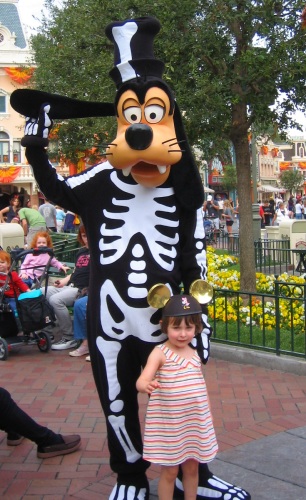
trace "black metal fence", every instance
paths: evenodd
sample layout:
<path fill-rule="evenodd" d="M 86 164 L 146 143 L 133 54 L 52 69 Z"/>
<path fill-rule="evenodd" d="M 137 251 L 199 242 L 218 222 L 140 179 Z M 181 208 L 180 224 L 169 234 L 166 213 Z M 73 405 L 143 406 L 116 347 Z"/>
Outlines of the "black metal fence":
<path fill-rule="evenodd" d="M 222 231 L 218 232 L 216 232 L 216 235 L 214 239 L 210 239 L 210 240 L 207 245 L 210 245 L 217 249 L 222 249 L 226 250 L 232 254 L 238 256 L 239 256 L 239 236 L 238 234 L 234 234 L 230 236 L 226 232 Z"/>
<path fill-rule="evenodd" d="M 291 249 L 290 248 L 290 238 L 285 238 L 280 240 L 261 239 L 254 242 L 255 250 L 255 265 L 257 270 L 266 274 L 280 274 L 284 272 L 290 273 L 294 271 L 295 267 L 295 259 Z"/>
<path fill-rule="evenodd" d="M 283 354 L 306 358 L 306 283 L 300 284 L 293 282 L 284 282 L 276 280 L 273 294 L 237 292 L 221 289 L 215 289 L 212 303 L 209 307 L 209 316 L 214 330 L 213 339 L 218 342 L 272 352 L 278 355 Z"/>
<path fill-rule="evenodd" d="M 297 258 L 290 247 L 290 238 L 284 238 L 280 240 L 270 239 L 260 239 L 254 242 L 255 252 L 255 266 L 257 271 L 267 274 L 280 274 L 284 272 L 291 273 L 293 274 L 297 264 Z M 221 232 L 212 244 L 214 248 L 228 251 L 229 253 L 238 257 L 240 248 L 238 234 L 229 235 Z"/>

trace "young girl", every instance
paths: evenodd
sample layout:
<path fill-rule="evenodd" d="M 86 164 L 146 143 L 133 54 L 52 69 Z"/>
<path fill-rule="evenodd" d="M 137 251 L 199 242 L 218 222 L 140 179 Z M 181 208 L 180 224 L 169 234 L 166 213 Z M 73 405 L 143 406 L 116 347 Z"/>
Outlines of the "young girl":
<path fill-rule="evenodd" d="M 162 312 L 161 330 L 169 336 L 166 342 L 154 348 L 141 375 L 138 380 L 136 386 L 139 391 L 150 395 L 145 424 L 143 459 L 161 465 L 161 473 L 158 489 L 159 500 L 168 500 L 173 497 L 175 480 L 180 466 L 183 474 L 184 498 L 190 500 L 195 500 L 197 495 L 198 475 L 198 463 L 206 463 L 212 460 L 217 452 L 217 444 L 211 416 L 205 382 L 202 374 L 200 358 L 195 350 L 189 345 L 195 335 L 202 331 L 201 306 L 191 295 L 177 295 L 170 298 Z"/>
<path fill-rule="evenodd" d="M 22 280 L 18 275 L 16 271 L 12 271 L 10 277 L 7 284 L 7 288 L 4 292 L 4 302 L 10 304 L 11 309 L 15 314 L 16 322 L 19 330 L 21 330 L 21 326 L 20 322 L 17 317 L 17 310 L 16 299 L 20 294 L 22 292 L 28 292 L 31 290 L 29 288 Z M 0 288 L 4 287 L 11 265 L 11 257 L 7 252 L 0 250 Z"/>
<path fill-rule="evenodd" d="M 21 266 L 19 275 L 26 284 L 31 287 L 35 279 L 39 279 L 42 275 L 44 271 L 45 267 L 49 260 L 50 256 L 48 253 L 43 253 L 38 255 L 32 254 L 27 254 Z M 52 249 L 53 247 L 52 241 L 50 235 L 46 232 L 37 232 L 34 237 L 31 244 L 31 248 L 36 248 L 47 247 Z M 66 272 L 70 268 L 60 262 L 54 257 L 53 257 L 50 264 L 60 270 Z"/>

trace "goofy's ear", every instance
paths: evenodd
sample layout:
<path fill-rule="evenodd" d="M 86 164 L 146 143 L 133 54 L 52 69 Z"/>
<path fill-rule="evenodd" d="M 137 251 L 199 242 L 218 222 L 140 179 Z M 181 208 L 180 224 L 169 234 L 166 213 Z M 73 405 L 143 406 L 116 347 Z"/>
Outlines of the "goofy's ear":
<path fill-rule="evenodd" d="M 64 119 L 75 118 L 96 117 L 115 116 L 115 108 L 113 103 L 107 103 L 83 101 L 41 91 L 29 89 L 17 89 L 12 94 L 10 100 L 11 105 L 14 110 L 27 117 L 38 118 L 40 110 L 42 104 L 46 103 L 50 104 L 50 113 L 49 115 L 51 119 Z"/>
<path fill-rule="evenodd" d="M 170 173 L 171 181 L 174 187 L 175 194 L 181 206 L 189 210 L 199 209 L 203 205 L 204 199 L 204 190 L 201 178 L 193 154 L 189 145 L 185 130 L 183 124 L 180 111 L 176 102 L 175 101 L 174 122 L 177 140 L 183 142 L 180 142 L 183 152 L 181 160 L 177 164 L 172 165 Z"/>

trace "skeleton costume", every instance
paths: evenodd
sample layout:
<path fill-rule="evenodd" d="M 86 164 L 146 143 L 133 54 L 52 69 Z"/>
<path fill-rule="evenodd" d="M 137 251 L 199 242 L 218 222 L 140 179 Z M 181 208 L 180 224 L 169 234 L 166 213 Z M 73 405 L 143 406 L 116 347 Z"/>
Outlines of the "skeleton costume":
<path fill-rule="evenodd" d="M 159 22 L 151 17 L 111 23 L 105 31 L 115 46 L 115 67 L 111 73 L 118 90 L 115 104 L 89 103 L 36 91 L 20 90 L 14 92 L 11 101 L 13 108 L 28 116 L 23 144 L 27 146 L 26 155 L 42 192 L 55 203 L 80 215 L 86 228 L 91 256 L 91 270 L 88 305 L 88 340 L 93 372 L 107 424 L 111 468 L 118 474 L 118 481 L 110 497 L 114 500 L 149 499 L 149 488 L 145 473 L 149 464 L 142 459 L 142 440 L 138 412 L 136 381 L 153 347 L 165 339 L 159 328 L 160 312 L 148 305 L 147 298 L 148 290 L 158 282 L 166 283 L 174 295 L 178 293 L 182 282 L 187 293 L 193 281 L 206 275 L 206 253 L 202 216 L 203 192 L 198 172 L 187 142 L 177 106 L 170 90 L 162 79 L 163 63 L 155 59 L 153 53 L 153 40 L 160 28 Z M 123 140 L 119 133 L 108 149 L 110 160 L 65 179 L 58 175 L 48 160 L 45 148 L 52 118 L 68 118 L 86 116 L 105 116 L 117 114 L 120 123 L 121 110 L 125 107 Z M 125 168 L 117 154 L 125 147 L 124 162 L 133 155 L 142 160 L 135 167 L 153 167 L 144 161 L 144 157 L 151 154 L 155 146 L 155 122 L 164 120 L 167 113 L 159 115 L 161 94 L 169 104 L 169 115 L 175 126 L 174 135 L 157 147 L 157 157 L 163 146 L 170 159 L 170 167 L 158 167 L 157 175 L 167 174 L 164 181 L 152 187 L 138 183 L 133 174 L 132 162 Z M 199 494 L 204 498 L 249 499 L 248 493 L 214 477 L 204 464 L 202 473 L 203 485 Z M 196 339 L 196 347 L 203 361 L 207 362 L 209 351 L 208 341 L 211 331 L 204 309 L 203 314 L 204 330 Z M 137 114 L 147 96 L 151 95 L 145 119 L 138 119 Z M 159 98 L 153 95 L 156 88 Z M 177 143 L 184 141 L 181 149 Z M 139 107 L 133 104 L 139 99 Z"/>

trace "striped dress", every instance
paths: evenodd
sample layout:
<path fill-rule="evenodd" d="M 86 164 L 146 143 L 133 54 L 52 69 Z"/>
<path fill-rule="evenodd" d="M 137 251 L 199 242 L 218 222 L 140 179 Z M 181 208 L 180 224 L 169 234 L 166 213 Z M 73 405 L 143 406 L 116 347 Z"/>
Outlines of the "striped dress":
<path fill-rule="evenodd" d="M 209 462 L 215 457 L 218 447 L 208 403 L 206 386 L 201 369 L 201 362 L 196 350 L 192 359 L 185 359 L 176 354 L 163 344 L 158 346 L 166 356 L 166 362 L 159 370 L 155 376 L 162 386 L 154 390 L 150 397 L 147 410 L 144 437 L 144 447 L 143 458 L 153 463 L 167 466 L 180 464 L 189 459 L 193 459 L 201 463 Z"/>

